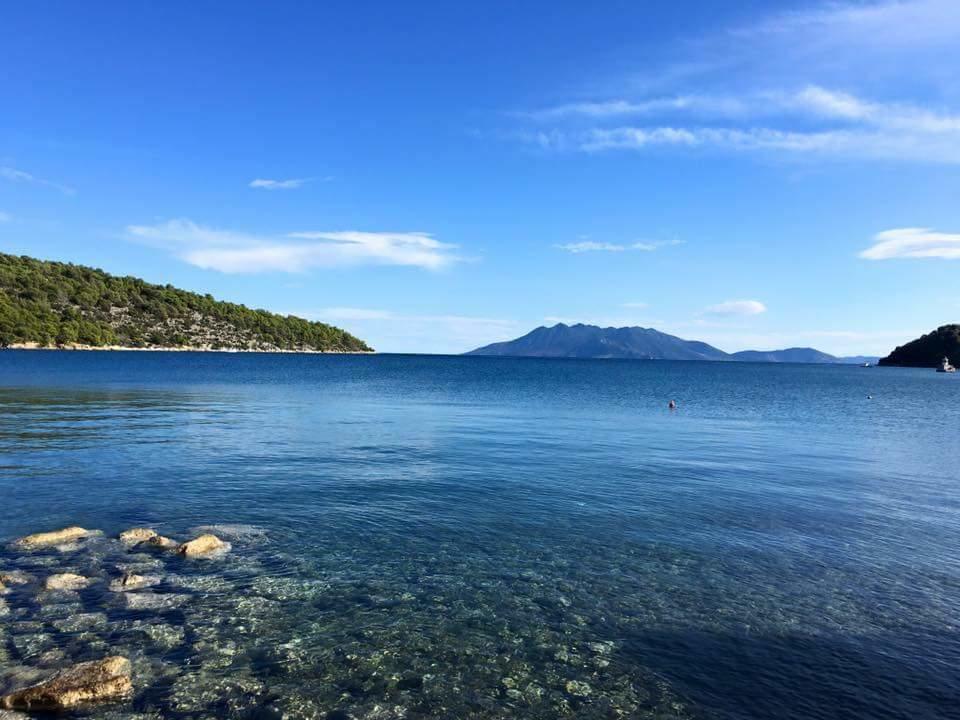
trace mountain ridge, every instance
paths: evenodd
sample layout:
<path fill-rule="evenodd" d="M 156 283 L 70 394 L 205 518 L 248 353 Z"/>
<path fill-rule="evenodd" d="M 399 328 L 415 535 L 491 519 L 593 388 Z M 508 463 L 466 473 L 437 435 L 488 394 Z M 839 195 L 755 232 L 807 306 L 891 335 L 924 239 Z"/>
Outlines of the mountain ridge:
<path fill-rule="evenodd" d="M 787 348 L 782 350 L 764 351 L 751 350 L 729 353 L 701 341 L 684 339 L 650 328 L 635 327 L 605 328 L 579 323 L 572 325 L 558 323 L 552 327 L 541 326 L 516 339 L 487 345 L 465 353 L 469 356 L 552 357 L 608 359 L 638 359 L 697 360 L 741 362 L 792 362 L 822 364 L 849 364 L 867 362 L 876 362 L 877 358 L 859 356 L 847 358 L 834 356 L 812 348 Z"/>

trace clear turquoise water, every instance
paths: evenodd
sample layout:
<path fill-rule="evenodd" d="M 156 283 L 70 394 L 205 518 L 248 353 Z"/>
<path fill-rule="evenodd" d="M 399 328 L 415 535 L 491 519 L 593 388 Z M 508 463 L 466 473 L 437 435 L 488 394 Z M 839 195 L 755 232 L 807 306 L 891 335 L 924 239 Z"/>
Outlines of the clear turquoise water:
<path fill-rule="evenodd" d="M 63 664 L 119 652 L 132 657 L 137 695 L 130 701 L 81 713 L 114 718 L 140 713 L 177 717 L 323 718 L 690 717 L 725 718 L 937 718 L 960 714 L 960 462 L 960 378 L 921 370 L 817 366 L 431 357 L 0 352 L 0 541 L 74 523 L 106 533 L 76 548 L 32 553 L 0 549 L 0 570 L 22 569 L 37 579 L 66 568 L 96 579 L 81 593 L 43 593 L 34 585 L 13 587 L 0 620 L 0 683 L 12 688 Z M 220 560 L 192 561 L 125 550 L 111 537 L 139 524 L 185 540 L 201 525 L 216 525 L 233 550 Z M 107 590 L 108 581 L 129 567 L 163 577 L 142 604 Z"/>

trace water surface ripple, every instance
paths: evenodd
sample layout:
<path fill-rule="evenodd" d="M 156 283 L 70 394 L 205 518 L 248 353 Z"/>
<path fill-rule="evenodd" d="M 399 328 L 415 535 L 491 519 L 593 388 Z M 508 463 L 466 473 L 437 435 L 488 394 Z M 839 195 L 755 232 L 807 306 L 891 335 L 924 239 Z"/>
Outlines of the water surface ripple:
<path fill-rule="evenodd" d="M 958 446 L 960 379 L 920 370 L 820 366 L 388 356 L 0 352 L 0 572 L 21 570 L 34 579 L 1 597 L 0 693 L 74 662 L 119 652 L 132 658 L 137 692 L 131 701 L 75 713 L 97 717 L 376 718 L 936 718 L 960 715 L 960 523 Z M 181 540 L 211 525 L 233 548 L 222 560 L 195 561 L 123 548 L 113 539 L 120 530 L 144 524 Z M 6 544 L 16 536 L 69 525 L 100 529 L 105 534 L 76 546 L 26 554 Z M 133 594 L 109 592 L 108 583 L 126 570 L 156 574 L 161 584 Z M 68 570 L 95 578 L 80 592 L 40 592 L 43 577 Z"/>

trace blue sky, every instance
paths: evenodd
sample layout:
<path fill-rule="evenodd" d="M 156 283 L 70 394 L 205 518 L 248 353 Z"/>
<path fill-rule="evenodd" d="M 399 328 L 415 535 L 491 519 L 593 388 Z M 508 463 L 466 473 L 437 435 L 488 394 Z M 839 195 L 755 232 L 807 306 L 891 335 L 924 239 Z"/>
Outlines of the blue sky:
<path fill-rule="evenodd" d="M 459 352 L 558 321 L 650 326 L 730 350 L 808 345 L 836 353 L 878 353 L 960 316 L 960 9 L 954 0 L 883 2 L 580 2 L 72 3 L 40 1 L 6 5 L 0 13 L 0 63 L 4 77 L 0 118 L 0 250 L 87 264 L 268 309 L 334 322 L 386 351 Z"/>

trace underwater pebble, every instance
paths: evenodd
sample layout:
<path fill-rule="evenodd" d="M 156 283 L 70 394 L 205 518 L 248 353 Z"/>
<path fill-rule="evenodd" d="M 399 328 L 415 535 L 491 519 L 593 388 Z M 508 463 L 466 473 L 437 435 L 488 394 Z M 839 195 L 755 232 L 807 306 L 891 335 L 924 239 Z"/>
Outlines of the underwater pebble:
<path fill-rule="evenodd" d="M 209 534 L 237 540 L 260 540 L 267 537 L 267 530 L 263 528 L 251 525 L 241 524 L 217 524 L 198 526 L 190 529 L 190 533 L 200 535 Z"/>
<path fill-rule="evenodd" d="M 189 596 L 181 594 L 164 594 L 144 592 L 131 592 L 124 594 L 125 606 L 128 610 L 139 611 L 165 611 L 181 607 L 189 601 Z"/>
<path fill-rule="evenodd" d="M 588 683 L 580 681 L 571 680 L 566 683 L 565 688 L 570 695 L 581 698 L 589 697 L 592 693 L 592 688 Z"/>
<path fill-rule="evenodd" d="M 86 613 L 76 614 L 64 619 L 52 621 L 52 624 L 58 631 L 68 633 L 75 633 L 87 630 L 103 628 L 107 626 L 107 617 L 105 613 L 99 612 Z"/>
<path fill-rule="evenodd" d="M 142 636 L 155 646 L 163 650 L 169 650 L 183 644 L 186 632 L 185 628 L 161 623 L 153 623 L 141 620 L 137 620 L 126 625 L 124 629 Z"/>
<path fill-rule="evenodd" d="M 170 702 L 173 709 L 178 712 L 201 712 L 212 706 L 223 704 L 238 706 L 255 705 L 257 699 L 265 690 L 264 684 L 254 678 L 239 676 L 226 677 L 200 672 L 196 672 L 179 676 L 174 682 L 170 691 Z"/>

